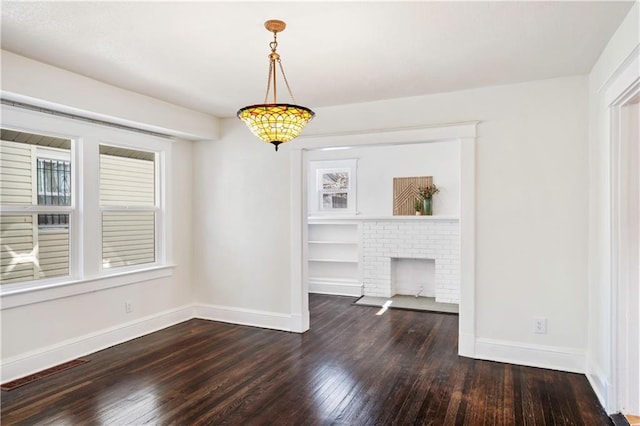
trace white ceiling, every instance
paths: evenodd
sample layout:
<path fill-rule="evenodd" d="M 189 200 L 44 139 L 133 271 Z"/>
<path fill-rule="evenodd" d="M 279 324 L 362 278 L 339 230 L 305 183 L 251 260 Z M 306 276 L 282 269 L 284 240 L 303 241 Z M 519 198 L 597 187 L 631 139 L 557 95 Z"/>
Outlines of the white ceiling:
<path fill-rule="evenodd" d="M 104 82 L 196 110 L 222 117 L 232 117 L 239 107 L 263 101 L 266 87 L 268 45 L 272 37 L 262 26 L 268 18 L 287 21 L 287 29 L 277 37 L 282 61 L 297 102 L 311 108 L 458 90 L 588 73 L 611 36 L 634 2 L 300 2 L 14 2 L 2 0 L 2 48 L 9 51 L 91 77 Z M 279 101 L 287 102 L 288 98 L 281 87 Z"/>

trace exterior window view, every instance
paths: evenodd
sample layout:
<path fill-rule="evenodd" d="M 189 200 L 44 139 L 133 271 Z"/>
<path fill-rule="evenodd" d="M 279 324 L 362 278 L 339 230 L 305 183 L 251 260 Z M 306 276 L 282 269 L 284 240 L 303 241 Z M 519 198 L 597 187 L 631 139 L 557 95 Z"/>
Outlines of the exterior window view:
<path fill-rule="evenodd" d="M 349 173 L 346 171 L 341 171 L 339 172 L 332 172 L 322 173 L 322 190 L 321 194 L 322 198 L 322 209 L 344 209 L 348 208 Z"/>
<path fill-rule="evenodd" d="M 39 135 L 2 128 L 0 147 L 3 167 L 0 172 L 0 203 L 2 207 L 0 222 L 2 235 L 1 252 L 2 272 L 0 276 L 0 284 L 6 284 L 70 276 L 72 264 L 70 230 L 76 208 L 73 201 L 72 180 L 74 169 L 71 158 L 71 140 Z M 156 217 L 158 213 L 155 153 L 111 146 L 101 145 L 99 163 L 102 257 L 102 267 L 107 269 L 152 263 L 156 262 Z"/>
<path fill-rule="evenodd" d="M 67 160 L 57 160 L 37 157 L 37 177 L 38 199 L 38 205 L 54 205 L 71 206 L 71 163 Z M 55 227 L 68 228 L 68 215 L 60 214 L 40 214 L 38 217 L 38 224 L 40 228 L 49 227 Z"/>
<path fill-rule="evenodd" d="M 0 172 L 0 204 L 4 210 L 0 218 L 0 229 L 2 240 L 0 248 L 1 264 L 0 284 L 4 284 L 65 276 L 69 276 L 70 258 L 69 224 L 72 210 L 71 178 L 72 168 L 70 156 L 71 140 L 1 129 L 0 153 L 2 157 L 2 168 Z"/>
<path fill-rule="evenodd" d="M 156 260 L 155 234 L 156 212 L 156 173 L 154 153 L 101 145 L 100 150 L 100 204 L 102 212 L 102 250 L 103 268 L 110 268 L 150 263 Z"/>

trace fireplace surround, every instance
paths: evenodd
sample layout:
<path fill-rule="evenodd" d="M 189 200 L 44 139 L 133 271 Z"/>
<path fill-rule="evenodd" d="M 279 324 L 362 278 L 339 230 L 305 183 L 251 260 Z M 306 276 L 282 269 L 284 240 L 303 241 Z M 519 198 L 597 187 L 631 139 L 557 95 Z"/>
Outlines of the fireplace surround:
<path fill-rule="evenodd" d="M 435 261 L 435 297 L 437 302 L 446 303 L 460 303 L 460 240 L 459 221 L 456 217 L 400 217 L 365 219 L 362 223 L 362 251 L 364 296 L 390 297 L 397 293 L 392 282 L 392 259 L 429 259 Z"/>

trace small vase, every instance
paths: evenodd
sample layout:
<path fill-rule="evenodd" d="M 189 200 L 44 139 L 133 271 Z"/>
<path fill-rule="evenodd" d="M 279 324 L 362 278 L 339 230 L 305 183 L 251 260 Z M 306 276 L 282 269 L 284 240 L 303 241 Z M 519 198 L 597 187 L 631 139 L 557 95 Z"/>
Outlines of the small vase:
<path fill-rule="evenodd" d="M 432 198 L 424 198 L 423 201 L 423 214 L 426 215 L 432 215 Z"/>
<path fill-rule="evenodd" d="M 422 214 L 420 210 L 416 211 L 415 210 L 415 215 L 418 216 Z"/>

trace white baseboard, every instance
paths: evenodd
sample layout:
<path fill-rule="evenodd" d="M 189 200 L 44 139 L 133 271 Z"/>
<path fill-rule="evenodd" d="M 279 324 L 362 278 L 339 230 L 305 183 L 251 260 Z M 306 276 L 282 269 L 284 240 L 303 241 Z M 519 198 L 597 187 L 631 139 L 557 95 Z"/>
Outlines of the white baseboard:
<path fill-rule="evenodd" d="M 303 333 L 309 330 L 309 315 L 308 313 L 304 316 L 300 314 L 291 314 L 291 322 L 290 331 L 297 333 Z"/>
<path fill-rule="evenodd" d="M 585 351 L 576 349 L 560 347 L 525 344 L 518 344 L 513 342 L 490 339 L 478 338 L 475 343 L 475 353 L 473 358 L 509 363 L 584 374 L 586 369 L 586 364 Z"/>
<path fill-rule="evenodd" d="M 332 295 L 350 296 L 359 297 L 363 295 L 363 288 L 361 284 L 357 282 L 349 282 L 337 280 L 333 281 L 327 280 L 315 280 L 309 279 L 309 293 L 314 293 Z"/>
<path fill-rule="evenodd" d="M 458 354 L 461 356 L 472 358 L 475 356 L 475 335 L 468 333 L 460 333 L 459 335 L 458 350 Z"/>
<path fill-rule="evenodd" d="M 607 413 L 612 413 L 609 406 L 609 384 L 605 374 L 600 367 L 590 359 L 587 362 L 586 376 L 600 403 L 605 409 Z"/>
<path fill-rule="evenodd" d="M 4 383 L 89 354 L 168 327 L 193 318 L 193 310 L 191 305 L 169 310 L 106 329 L 92 333 L 10 358 L 2 360 L 0 364 L 0 381 Z"/>
<path fill-rule="evenodd" d="M 204 319 L 229 323 L 286 331 L 292 331 L 292 319 L 291 315 L 262 311 L 240 308 L 226 307 L 228 306 L 196 304 L 194 307 L 195 318 Z"/>

